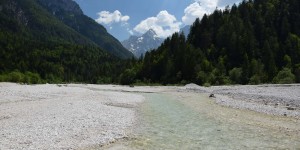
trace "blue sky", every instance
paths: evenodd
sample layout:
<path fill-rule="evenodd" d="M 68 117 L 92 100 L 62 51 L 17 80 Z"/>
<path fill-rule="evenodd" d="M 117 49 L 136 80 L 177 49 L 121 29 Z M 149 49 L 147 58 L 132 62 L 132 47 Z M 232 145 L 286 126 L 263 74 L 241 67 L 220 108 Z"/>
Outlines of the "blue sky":
<path fill-rule="evenodd" d="M 147 30 L 152 29 L 157 32 L 158 36 L 164 38 L 170 35 L 175 32 L 178 32 L 180 28 L 184 27 L 186 25 L 191 25 L 195 18 L 202 17 L 204 13 L 210 13 L 217 8 L 223 8 L 228 5 L 231 5 L 235 3 L 238 3 L 242 0 L 75 0 L 80 6 L 86 15 L 96 20 L 100 24 L 104 25 L 110 34 L 111 34 L 121 41 L 127 39 L 131 35 L 139 35 L 145 33 Z"/>

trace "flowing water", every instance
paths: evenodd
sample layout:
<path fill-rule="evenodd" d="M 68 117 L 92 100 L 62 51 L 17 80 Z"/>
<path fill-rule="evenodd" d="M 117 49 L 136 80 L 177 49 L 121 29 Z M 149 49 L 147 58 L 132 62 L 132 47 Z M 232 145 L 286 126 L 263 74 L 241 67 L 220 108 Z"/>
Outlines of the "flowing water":
<path fill-rule="evenodd" d="M 159 149 L 300 149 L 300 141 L 299 136 L 293 136 L 262 127 L 244 124 L 238 124 L 228 121 L 222 121 L 208 116 L 204 113 L 201 113 L 186 105 L 174 97 L 167 94 L 145 94 L 146 100 L 140 109 L 140 118 L 134 133 L 135 133 L 134 137 L 130 140 L 114 146 L 110 149 Z"/>

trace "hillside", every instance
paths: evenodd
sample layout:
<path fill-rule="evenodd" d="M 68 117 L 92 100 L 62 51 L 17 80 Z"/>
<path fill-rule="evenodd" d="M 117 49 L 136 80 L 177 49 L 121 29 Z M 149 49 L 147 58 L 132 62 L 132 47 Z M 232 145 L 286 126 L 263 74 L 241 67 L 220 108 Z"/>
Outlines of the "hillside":
<path fill-rule="evenodd" d="M 133 54 L 123 47 L 121 43 L 115 38 L 107 32 L 105 28 L 101 25 L 97 23 L 92 19 L 83 14 L 83 13 L 78 4 L 72 0 L 38 0 L 38 3 L 45 8 L 48 12 L 52 14 L 58 19 L 71 28 L 87 38 L 95 43 L 102 49 L 120 58 L 124 59 L 133 57 Z"/>
<path fill-rule="evenodd" d="M 115 73 L 112 66 L 117 64 L 118 59 L 99 48 L 97 44 L 88 38 L 82 35 L 63 23 L 41 6 L 34 0 L 8 0 L 10 1 L 0 0 L 0 7 L 0 65 L 0 81 L 6 81 L 21 82 L 19 81 L 30 82 L 28 78 L 33 78 L 40 81 L 40 78 L 48 82 L 76 81 L 79 82 L 96 82 L 107 76 L 109 81 L 113 78 Z M 80 13 L 79 9 L 76 10 Z"/>
<path fill-rule="evenodd" d="M 234 84 L 249 84 L 272 83 L 289 83 L 300 82 L 300 2 L 296 0 L 256 0 L 254 1 L 244 1 L 237 6 L 228 7 L 224 10 L 216 10 L 210 15 L 206 15 L 201 19 L 197 19 L 191 27 L 187 40 L 184 35 L 176 33 L 170 38 L 166 39 L 162 45 L 157 50 L 146 53 L 143 62 L 138 62 L 135 67 L 125 71 L 123 77 L 132 82 L 139 81 L 147 82 L 170 83 L 181 83 L 192 82 L 203 85 Z"/>

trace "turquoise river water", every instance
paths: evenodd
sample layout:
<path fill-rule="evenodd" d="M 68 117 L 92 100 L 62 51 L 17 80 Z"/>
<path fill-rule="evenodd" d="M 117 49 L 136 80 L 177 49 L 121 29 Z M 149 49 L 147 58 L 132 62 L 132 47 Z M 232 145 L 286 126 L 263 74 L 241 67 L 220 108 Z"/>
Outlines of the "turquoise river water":
<path fill-rule="evenodd" d="M 139 110 L 140 116 L 132 138 L 128 141 L 124 141 L 112 146 L 111 149 L 156 149 L 154 150 L 163 149 L 296 149 L 300 150 L 300 138 L 293 136 L 279 132 L 275 132 L 271 129 L 253 125 L 239 124 L 232 122 L 223 121 L 210 117 L 205 114 L 195 110 L 183 103 L 178 99 L 171 95 L 159 93 L 151 93 L 149 94 L 144 94 L 147 100 L 142 105 Z"/>

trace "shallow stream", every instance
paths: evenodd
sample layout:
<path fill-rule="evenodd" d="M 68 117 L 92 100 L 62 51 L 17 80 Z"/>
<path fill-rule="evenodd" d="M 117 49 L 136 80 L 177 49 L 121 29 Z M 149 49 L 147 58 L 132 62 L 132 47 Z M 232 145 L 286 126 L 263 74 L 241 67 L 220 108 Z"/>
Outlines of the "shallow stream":
<path fill-rule="evenodd" d="M 216 119 L 198 111 L 185 104 L 175 96 L 168 94 L 152 93 L 150 94 L 144 94 L 147 100 L 142 105 L 140 109 L 140 115 L 138 123 L 134 131 L 134 135 L 130 140 L 119 143 L 111 147 L 111 149 L 161 149 L 300 149 L 300 141 L 297 137 L 282 133 L 273 131 L 272 129 L 256 126 L 244 124 L 238 124 L 233 122 Z"/>

